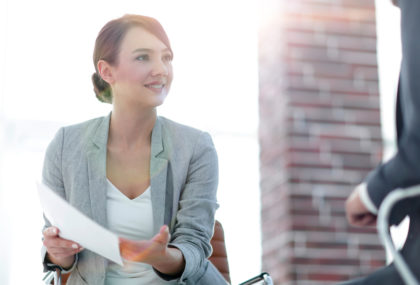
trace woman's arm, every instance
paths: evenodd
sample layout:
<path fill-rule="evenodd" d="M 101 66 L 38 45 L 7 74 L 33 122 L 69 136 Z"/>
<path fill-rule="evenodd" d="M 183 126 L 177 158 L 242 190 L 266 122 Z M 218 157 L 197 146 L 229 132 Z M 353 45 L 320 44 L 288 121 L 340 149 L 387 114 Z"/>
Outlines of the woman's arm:
<path fill-rule="evenodd" d="M 45 254 L 43 257 L 43 261 L 45 270 L 48 270 L 48 263 L 52 263 L 60 266 L 65 269 L 72 267 L 77 262 L 75 255 L 83 249 L 80 246 L 72 241 L 66 240 L 59 237 L 59 231 L 56 227 L 52 227 L 50 222 L 45 217 L 45 223 L 43 231 L 43 242 L 45 249 Z M 59 195 L 64 198 L 65 196 L 64 185 L 62 177 L 62 152 L 64 137 L 64 130 L 62 127 L 57 133 L 47 148 L 44 161 L 42 177 L 43 183 L 53 190 Z"/>
<path fill-rule="evenodd" d="M 197 137 L 193 149 L 193 153 L 189 162 L 186 180 L 179 202 L 179 207 L 176 216 L 176 222 L 172 231 L 172 238 L 169 245 L 178 248 L 183 254 L 185 261 L 185 268 L 179 281 L 194 280 L 203 275 L 208 258 L 212 251 L 210 241 L 213 234 L 215 214 L 218 205 L 216 197 L 218 182 L 218 161 L 217 154 L 210 136 L 208 133 L 202 132 Z M 162 275 L 160 276 L 165 279 L 170 279 Z"/>

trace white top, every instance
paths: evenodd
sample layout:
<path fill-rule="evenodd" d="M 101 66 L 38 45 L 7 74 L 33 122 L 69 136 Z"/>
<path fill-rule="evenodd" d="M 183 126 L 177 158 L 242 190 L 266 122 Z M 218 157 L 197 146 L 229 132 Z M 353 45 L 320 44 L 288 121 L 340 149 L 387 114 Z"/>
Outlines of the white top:
<path fill-rule="evenodd" d="M 107 179 L 107 214 L 108 226 L 111 231 L 122 237 L 134 240 L 146 240 L 150 239 L 154 236 L 153 229 L 153 215 L 151 199 L 151 191 L 149 186 L 144 193 L 131 200 L 121 192 Z M 124 259 L 124 267 L 109 261 L 106 274 L 105 285 L 118 285 L 165 284 L 171 284 L 171 282 L 167 282 L 160 278 L 153 270 L 152 266 L 148 264 L 137 262 L 131 262 Z"/>

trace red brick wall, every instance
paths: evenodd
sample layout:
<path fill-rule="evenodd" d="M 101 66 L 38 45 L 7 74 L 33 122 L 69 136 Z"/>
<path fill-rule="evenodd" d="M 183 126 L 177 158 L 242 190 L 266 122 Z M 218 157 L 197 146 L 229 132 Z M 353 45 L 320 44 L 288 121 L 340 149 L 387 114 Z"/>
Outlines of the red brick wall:
<path fill-rule="evenodd" d="M 276 284 L 328 284 L 366 274 L 384 264 L 385 254 L 374 229 L 367 230 L 350 227 L 345 219 L 344 202 L 351 191 L 381 159 L 381 138 L 376 45 L 375 9 L 373 0 L 261 0 L 259 33 L 260 125 L 259 129 L 261 170 L 263 251 L 263 268 L 273 276 Z"/>

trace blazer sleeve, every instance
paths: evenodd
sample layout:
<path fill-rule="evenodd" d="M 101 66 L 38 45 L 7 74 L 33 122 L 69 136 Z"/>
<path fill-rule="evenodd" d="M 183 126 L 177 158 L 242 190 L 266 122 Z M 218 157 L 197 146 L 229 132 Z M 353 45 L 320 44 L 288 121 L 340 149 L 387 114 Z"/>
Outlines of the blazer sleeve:
<path fill-rule="evenodd" d="M 48 146 L 45 155 L 42 176 L 42 182 L 53 190 L 62 197 L 65 198 L 64 189 L 64 184 L 62 174 L 62 153 L 64 137 L 64 130 L 62 127 L 56 134 L 55 136 Z"/>
<path fill-rule="evenodd" d="M 218 158 L 213 143 L 209 134 L 202 132 L 198 138 L 190 162 L 185 186 L 182 192 L 179 203 L 179 208 L 176 217 L 176 221 L 171 240 L 170 246 L 178 248 L 183 254 L 186 264 L 183 272 L 179 280 L 179 284 L 191 284 L 203 275 L 208 262 L 207 258 L 211 255 L 212 249 L 210 242 L 213 233 L 215 212 L 218 207 L 216 196 L 218 181 Z M 167 280 L 171 279 L 170 277 L 157 273 L 163 278 Z"/>
<path fill-rule="evenodd" d="M 48 146 L 45 155 L 42 173 L 42 182 L 50 188 L 56 193 L 65 199 L 65 191 L 63 179 L 62 174 L 62 153 L 64 138 L 64 128 L 61 128 L 56 134 L 55 136 Z M 46 250 L 45 246 L 42 246 L 41 252 L 44 269 L 44 272 L 48 271 L 52 265 L 46 261 Z M 45 223 L 43 229 L 44 230 L 51 225 L 50 221 L 44 216 Z M 76 260 L 71 269 L 67 271 L 63 271 L 63 273 L 67 273 L 73 269 L 77 262 L 77 255 Z"/>
<path fill-rule="evenodd" d="M 420 184 L 420 79 L 420 40 L 417 29 L 420 25 L 420 18 L 417 14 L 420 9 L 420 1 L 406 0 L 408 1 L 400 1 L 401 14 L 402 38 L 402 51 L 403 57 L 402 61 L 399 88 L 397 116 L 399 120 L 397 123 L 399 136 L 398 143 L 398 152 L 392 159 L 378 167 L 370 173 L 366 180 L 368 192 L 371 199 L 378 209 L 385 197 L 393 190 L 399 188 L 405 188 Z"/>

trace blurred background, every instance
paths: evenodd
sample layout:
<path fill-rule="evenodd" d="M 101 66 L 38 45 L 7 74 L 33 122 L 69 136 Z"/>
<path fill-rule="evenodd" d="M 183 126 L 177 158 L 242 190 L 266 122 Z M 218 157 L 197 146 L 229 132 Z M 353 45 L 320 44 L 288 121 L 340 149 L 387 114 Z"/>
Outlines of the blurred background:
<path fill-rule="evenodd" d="M 344 218 L 344 200 L 350 192 L 377 163 L 390 157 L 395 150 L 393 121 L 395 93 L 400 61 L 399 10 L 386 0 L 369 1 L 331 0 L 263 0 L 197 1 L 187 0 L 127 1 L 58 1 L 0 0 L 0 233 L 0 284 L 41 284 L 42 272 L 40 257 L 42 214 L 34 183 L 40 179 L 45 148 L 59 127 L 108 114 L 111 107 L 96 100 L 90 80 L 93 71 L 92 56 L 94 41 L 99 30 L 108 20 L 130 13 L 147 15 L 157 18 L 167 31 L 175 54 L 173 65 L 175 77 L 167 102 L 159 109 L 159 114 L 176 121 L 208 131 L 212 134 L 219 155 L 220 177 L 218 199 L 221 206 L 216 216 L 224 225 L 232 283 L 237 284 L 265 270 L 283 284 L 327 284 L 365 274 L 384 264 L 385 254 L 376 236 L 376 231 L 350 228 Z M 404 228 L 395 232 L 395 238 L 404 241 Z"/>

